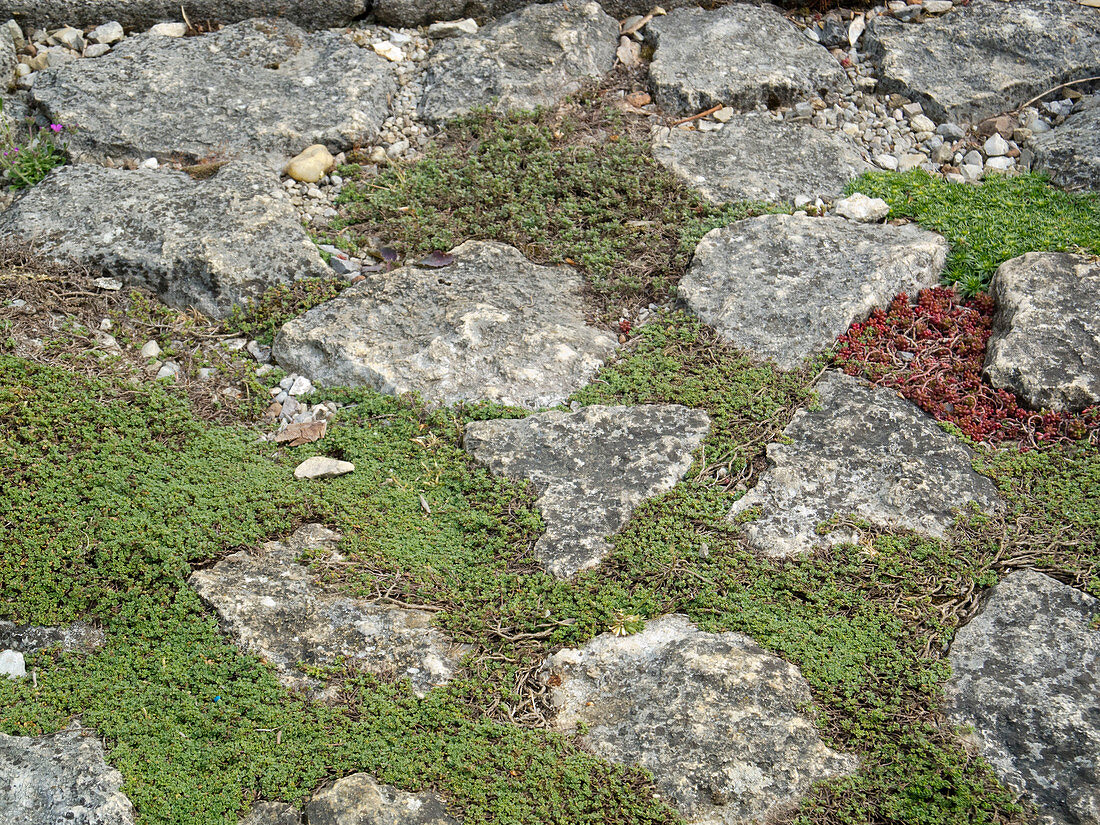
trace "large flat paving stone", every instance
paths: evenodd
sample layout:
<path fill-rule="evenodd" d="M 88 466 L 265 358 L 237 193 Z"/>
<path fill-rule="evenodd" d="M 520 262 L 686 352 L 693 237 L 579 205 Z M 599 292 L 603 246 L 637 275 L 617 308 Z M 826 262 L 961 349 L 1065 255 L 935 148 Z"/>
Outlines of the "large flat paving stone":
<path fill-rule="evenodd" d="M 99 740 L 75 724 L 68 729 L 54 734 L 36 737 L 10 736 L 0 733 L 0 806 L 5 822 L 21 825 L 56 825 L 61 822 L 79 825 L 133 825 L 135 819 L 132 805 L 121 789 L 124 779 L 118 771 L 106 763 L 103 747 Z"/>
<path fill-rule="evenodd" d="M 1068 0 L 972 0 L 942 16 L 914 25 L 882 14 L 871 21 L 863 38 L 867 49 L 880 71 L 879 91 L 902 93 L 922 103 L 925 113 L 938 121 L 973 122 L 1014 109 L 1037 95 L 1065 81 L 1100 75 L 1100 11 Z"/>
<path fill-rule="evenodd" d="M 1100 263 L 1094 258 L 1063 253 L 1029 253 L 1005 262 L 999 267 L 990 284 L 996 308 L 984 368 L 985 375 L 994 386 L 1016 392 L 1030 407 L 1077 411 L 1100 402 Z"/>
<path fill-rule="evenodd" d="M 616 338 L 585 323 L 581 277 L 571 268 L 532 265 L 518 250 L 497 242 L 468 242 L 453 250 L 454 264 L 441 270 L 406 266 L 387 273 L 376 273 L 284 326 L 275 339 L 273 353 L 283 368 L 310 377 L 316 384 L 368 386 L 389 393 L 419 392 L 428 402 L 445 404 L 483 400 L 532 407 L 556 405 L 585 383 L 617 348 Z"/>
<path fill-rule="evenodd" d="M 1035 803 L 1043 825 L 1097 825 L 1100 821 L 1100 632 L 1090 626 L 1100 609 L 1100 601 L 1035 571 L 1018 571 L 1006 577 L 992 589 L 982 611 L 957 633 L 948 654 L 953 673 L 945 688 L 948 717 L 953 723 L 970 727 L 981 752 L 1003 782 Z"/>
<path fill-rule="evenodd" d="M 56 29 L 67 25 L 79 27 L 96 26 L 107 21 L 116 21 L 128 28 L 143 30 L 159 22 L 180 21 L 180 4 L 174 0 L 0 0 L 0 19 L 14 18 L 26 28 Z M 189 0 L 184 6 L 190 20 L 197 22 L 214 21 L 229 23 L 260 17 L 282 17 L 301 26 L 316 28 L 346 25 L 365 14 L 369 5 L 365 0 Z"/>
<path fill-rule="evenodd" d="M 901 227 L 860 224 L 837 217 L 812 218 L 801 215 L 768 215 L 741 221 L 709 232 L 698 244 L 691 264 L 677 291 L 686 306 L 730 342 L 761 359 L 770 359 L 783 369 L 794 369 L 808 356 L 827 347 L 854 322 L 865 319 L 874 307 L 888 304 L 898 292 L 914 293 L 938 283 L 948 248 L 943 237 L 908 224 Z"/>
<path fill-rule="evenodd" d="M 768 821 L 770 816 L 790 809 L 815 781 L 854 772 L 857 760 L 826 747 L 806 711 L 811 701 L 808 685 L 796 667 L 763 650 L 742 633 L 702 633 L 683 615 L 671 615 L 647 622 L 644 631 L 630 636 L 601 635 L 580 649 L 566 649 L 548 658 L 543 670 L 556 711 L 555 726 L 572 734 L 582 723 L 588 728 L 581 739 L 604 759 L 643 767 L 653 773 L 658 791 L 690 822 L 708 825 L 738 825 Z"/>
<path fill-rule="evenodd" d="M 313 799 L 304 806 L 309 825 L 457 825 L 457 820 L 448 814 L 443 800 L 434 793 L 411 793 L 380 784 L 366 773 L 357 773 L 339 780 L 313 795 Z"/>
<path fill-rule="evenodd" d="M 714 10 L 691 7 L 679 8 L 648 23 L 647 32 L 656 46 L 650 69 L 650 83 L 656 103 L 668 113 L 692 114 L 720 104 L 749 111 L 761 104 L 773 109 L 809 98 L 850 91 L 851 84 L 841 65 L 824 47 L 805 38 L 774 6 L 733 3 Z"/>
<path fill-rule="evenodd" d="M 284 541 L 266 543 L 258 554 L 245 551 L 232 554 L 212 567 L 194 572 L 189 579 L 190 586 L 216 611 L 221 626 L 237 645 L 272 664 L 281 682 L 293 688 L 316 689 L 319 685 L 296 668 L 299 662 L 316 665 L 334 664 L 340 658 L 373 673 L 408 678 L 418 696 L 449 681 L 466 649 L 430 626 L 431 612 L 381 605 L 324 591 L 307 568 L 296 561 L 305 550 L 324 549 L 333 552 L 340 535 L 317 525 L 305 525 Z"/>
<path fill-rule="evenodd" d="M 362 49 L 342 34 L 325 31 L 310 34 L 282 19 L 257 19 L 234 24 L 206 36 L 178 38 L 141 34 L 127 38 L 105 56 L 92 60 L 79 60 L 41 72 L 29 94 L 50 122 L 79 125 L 70 142 L 75 153 L 93 158 L 195 160 L 207 157 L 271 152 L 290 156 L 317 142 L 336 150 L 372 140 L 389 111 L 388 98 L 396 93 L 396 81 L 389 63 L 372 51 Z"/>
<path fill-rule="evenodd" d="M 234 162 L 207 180 L 195 180 L 183 173 L 166 170 L 121 170 L 90 165 L 62 166 L 35 187 L 27 189 L 6 212 L 0 213 L 0 234 L 30 242 L 49 255 L 100 267 L 129 284 L 149 288 L 174 307 L 196 309 L 213 318 L 228 316 L 234 306 L 258 297 L 269 287 L 305 277 L 330 274 L 289 201 L 271 196 L 280 186 L 277 173 L 255 162 Z"/>
<path fill-rule="evenodd" d="M 737 501 L 730 514 L 731 520 L 752 508 L 760 508 L 760 517 L 746 525 L 746 541 L 752 549 L 771 557 L 793 556 L 833 544 L 858 541 L 858 531 L 838 528 L 823 536 L 816 533 L 817 525 L 832 518 L 853 516 L 876 526 L 907 529 L 932 537 L 943 537 L 955 518 L 955 511 L 973 503 L 986 512 L 1004 508 L 993 481 L 972 470 L 973 452 L 916 407 L 893 392 L 838 372 L 827 372 L 814 387 L 820 399 L 820 409 L 799 411 L 784 432 L 785 442 L 767 445 L 768 467 L 755 486 Z"/>
<path fill-rule="evenodd" d="M 671 489 L 690 467 L 693 453 L 709 431 L 710 421 L 706 413 L 677 405 L 645 405 L 633 407 L 590 406 L 573 413 L 553 411 L 518 419 L 471 422 L 467 427 L 463 445 L 476 461 L 499 475 L 532 482 L 538 493 L 537 504 L 548 529 L 535 545 L 535 554 L 551 574 L 564 578 L 598 563 L 611 550 L 605 538 L 623 528 L 635 508 L 646 499 Z"/>
<path fill-rule="evenodd" d="M 839 196 L 850 179 L 874 168 L 851 139 L 840 133 L 823 131 L 807 125 L 775 120 L 765 113 L 751 113 L 733 117 L 720 131 L 706 132 L 673 128 L 656 132 L 652 147 L 655 158 L 675 175 L 712 202 L 721 203 L 742 200 L 770 202 L 790 202 L 799 195 L 832 199 Z"/>
<path fill-rule="evenodd" d="M 600 78 L 614 67 L 620 25 L 595 2 L 561 2 L 532 5 L 509 14 L 479 30 L 476 34 L 439 42 L 430 54 L 424 81 L 424 92 L 418 108 L 419 115 L 429 122 L 444 122 L 481 106 L 492 106 L 496 111 L 528 110 L 551 105 L 579 90 L 585 81 Z"/>
<path fill-rule="evenodd" d="M 1072 190 L 1100 190 L 1100 94 L 1094 94 L 1088 98 L 1079 110 L 1071 115 L 1063 124 L 1048 132 L 1034 137 L 1031 144 L 1034 154 L 1033 169 L 1049 174 L 1054 183 Z"/>

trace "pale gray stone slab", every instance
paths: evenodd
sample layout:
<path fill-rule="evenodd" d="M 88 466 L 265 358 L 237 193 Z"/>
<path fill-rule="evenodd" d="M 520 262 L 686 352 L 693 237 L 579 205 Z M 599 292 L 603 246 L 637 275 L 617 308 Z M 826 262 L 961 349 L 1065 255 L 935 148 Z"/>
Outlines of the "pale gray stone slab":
<path fill-rule="evenodd" d="M 240 821 L 240 825 L 302 825 L 302 817 L 301 812 L 291 805 L 285 803 L 269 802 L 259 802 L 252 807 L 247 815 Z"/>
<path fill-rule="evenodd" d="M 536 503 L 548 528 L 535 545 L 535 553 L 549 573 L 564 578 L 599 563 L 611 549 L 605 538 L 623 528 L 635 508 L 648 498 L 671 489 L 690 467 L 694 450 L 699 447 L 709 430 L 710 420 L 706 413 L 677 405 L 646 405 L 638 406 L 590 406 L 573 413 L 550 411 L 525 418 L 470 422 L 463 444 L 472 457 L 495 474 L 532 482 L 539 495 Z"/>
<path fill-rule="evenodd" d="M 316 793 L 306 805 L 305 810 L 309 825 L 457 825 L 458 820 L 448 814 L 443 799 L 431 792 L 415 794 L 380 784 L 366 773 L 357 773 L 336 781 L 332 785 Z"/>
<path fill-rule="evenodd" d="M 108 55 L 92 60 L 79 60 L 41 72 L 29 94 L 50 122 L 80 126 L 69 140 L 75 154 L 89 158 L 186 160 L 267 152 L 293 156 L 312 144 L 324 144 L 334 151 L 373 140 L 389 111 L 388 98 L 396 93 L 396 79 L 391 64 L 373 52 L 356 46 L 347 35 L 331 32 L 308 33 L 283 19 L 258 19 L 234 24 L 208 35 L 180 38 L 143 34 L 122 40 Z"/>
<path fill-rule="evenodd" d="M 851 89 L 851 83 L 840 64 L 825 48 L 802 35 L 774 6 L 732 3 L 713 10 L 690 7 L 678 8 L 649 22 L 646 31 L 657 47 L 650 68 L 650 83 L 656 103 L 666 112 L 688 115 L 719 105 L 730 106 L 746 112 L 762 104 L 773 109 L 817 96 L 842 93 Z"/>
<path fill-rule="evenodd" d="M 551 105 L 579 90 L 585 81 L 600 78 L 614 67 L 620 25 L 595 2 L 562 2 L 528 6 L 484 27 L 474 34 L 438 42 L 430 54 L 424 79 L 424 92 L 418 107 L 420 117 L 432 122 L 446 121 L 482 106 L 492 106 L 496 111 L 528 110 Z"/>
<path fill-rule="evenodd" d="M 996 306 L 984 368 L 985 375 L 994 386 L 1016 392 L 1030 407 L 1077 411 L 1100 402 L 1100 265 L 1095 258 L 1063 253 L 1029 253 L 1002 263 L 991 281 L 991 292 Z"/>
<path fill-rule="evenodd" d="M 1096 10 L 1068 0 L 974 0 L 943 15 L 916 25 L 883 14 L 871 20 L 862 40 L 879 69 L 879 92 L 900 92 L 922 103 L 925 113 L 937 121 L 973 122 L 1014 109 L 1029 99 L 1065 81 L 1100 75 L 1100 15 Z"/>
<path fill-rule="evenodd" d="M 687 307 L 734 345 L 788 370 L 796 367 L 808 356 L 827 348 L 856 321 L 865 319 L 874 307 L 887 305 L 899 291 L 911 294 L 938 284 L 949 246 L 941 236 L 912 226 L 871 226 L 836 217 L 813 218 L 800 215 L 764 215 L 710 231 L 698 244 L 691 265 L 678 287 L 678 295 Z"/>
<path fill-rule="evenodd" d="M 57 627 L 24 625 L 19 625 L 6 621 L 0 621 L 0 649 L 12 649 L 27 653 L 56 648 L 66 651 L 76 651 L 89 652 L 102 646 L 104 639 L 102 630 L 82 622 Z"/>
<path fill-rule="evenodd" d="M 62 822 L 77 825 L 133 825 L 135 819 L 132 804 L 122 791 L 123 777 L 117 770 L 107 764 L 102 743 L 75 723 L 69 729 L 50 735 L 34 737 L 10 736 L 0 733 L 0 807 L 5 821 L 22 825 L 55 825 Z"/>
<path fill-rule="evenodd" d="M 571 734 L 582 724 L 588 728 L 581 738 L 599 757 L 651 770 L 659 793 L 691 822 L 709 825 L 750 825 L 790 809 L 816 781 L 854 772 L 857 759 L 826 747 L 806 710 L 812 701 L 808 685 L 796 667 L 763 650 L 742 633 L 702 633 L 684 616 L 675 614 L 647 622 L 644 631 L 627 637 L 603 634 L 579 649 L 566 649 L 548 658 L 543 671 L 557 715 L 553 724 Z"/>
<path fill-rule="evenodd" d="M 16 18 L 23 26 L 52 30 L 66 25 L 80 27 L 97 26 L 107 21 L 117 21 L 128 29 L 144 30 L 157 23 L 181 21 L 180 3 L 175 0 L 0 0 L 0 19 Z M 365 14 L 369 4 L 364 0 L 188 0 L 184 5 L 189 18 L 196 24 L 214 21 L 225 24 L 258 17 L 282 17 L 296 24 L 311 28 L 344 26 Z"/>
<path fill-rule="evenodd" d="M 532 265 L 517 249 L 495 242 L 468 242 L 453 250 L 454 264 L 438 270 L 406 266 L 387 273 L 370 273 L 364 280 L 284 326 L 274 341 L 273 355 L 286 370 L 309 376 L 316 384 L 368 386 L 389 393 L 419 392 L 428 402 L 445 404 L 483 400 L 532 407 L 556 405 L 582 386 L 613 353 L 618 343 L 611 334 L 586 325 L 580 276 L 571 268 Z"/>
<path fill-rule="evenodd" d="M 1034 136 L 1030 144 L 1035 156 L 1032 169 L 1050 174 L 1054 183 L 1071 190 L 1100 190 L 1100 94 L 1094 94 L 1087 100 L 1080 110 L 1070 115 L 1064 123 L 1048 132 Z"/>
<path fill-rule="evenodd" d="M 418 696 L 449 681 L 468 647 L 456 644 L 431 625 L 431 612 L 387 606 L 324 591 L 307 568 L 296 562 L 304 551 L 321 549 L 333 554 L 340 535 L 319 525 L 306 525 L 282 542 L 267 542 L 259 552 L 237 552 L 207 569 L 195 571 L 188 582 L 217 613 L 220 625 L 238 646 L 272 664 L 280 680 L 289 687 L 315 689 L 318 683 L 297 669 L 298 662 L 315 665 L 334 664 L 339 657 L 374 673 L 408 679 Z"/>
<path fill-rule="evenodd" d="M 1033 570 L 1012 573 L 991 589 L 981 612 L 956 634 L 948 655 L 953 674 L 945 687 L 949 720 L 972 729 L 970 735 L 1003 783 L 1035 802 L 1042 825 L 1097 825 L 1100 821 L 1100 633 L 1090 625 L 1100 610 L 1100 601 Z"/>
<path fill-rule="evenodd" d="M 235 305 L 260 297 L 267 288 L 305 277 L 323 277 L 330 274 L 288 200 L 271 197 L 279 185 L 277 172 L 255 162 L 233 162 L 207 180 L 195 180 L 183 173 L 166 170 L 122 170 L 89 165 L 66 166 L 56 169 L 39 184 L 24 191 L 8 210 L 0 215 L 0 234 L 29 242 L 51 257 L 68 258 L 104 269 L 127 284 L 151 289 L 170 305 L 182 309 L 193 307 L 213 318 L 226 317 Z"/>
<path fill-rule="evenodd" d="M 746 525 L 745 536 L 749 547 L 770 557 L 794 556 L 834 544 L 859 541 L 859 531 L 841 528 L 819 536 L 816 527 L 834 517 L 860 519 L 879 527 L 908 529 L 929 537 L 942 538 L 955 519 L 955 513 L 973 503 L 987 513 L 1004 509 L 993 481 L 972 470 L 973 452 L 912 404 L 892 391 L 837 372 L 827 372 L 814 387 L 820 401 L 819 409 L 799 411 L 784 432 L 784 442 L 767 445 L 768 466 L 754 487 L 735 503 L 729 519 L 760 507 L 760 516 Z"/>
<path fill-rule="evenodd" d="M 704 132 L 676 128 L 658 130 L 653 141 L 653 156 L 680 179 L 714 203 L 737 201 L 790 202 L 799 195 L 830 200 L 841 195 L 847 182 L 860 174 L 874 169 L 854 142 L 843 134 L 823 131 L 807 125 L 772 119 L 766 112 L 734 116 L 720 131 Z"/>

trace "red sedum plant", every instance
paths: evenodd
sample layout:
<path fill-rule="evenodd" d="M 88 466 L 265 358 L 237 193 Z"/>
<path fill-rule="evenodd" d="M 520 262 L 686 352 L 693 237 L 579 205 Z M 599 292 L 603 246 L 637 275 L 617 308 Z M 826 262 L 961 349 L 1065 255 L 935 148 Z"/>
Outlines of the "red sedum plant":
<path fill-rule="evenodd" d="M 1023 406 L 1012 392 L 996 389 L 983 380 L 981 373 L 992 323 L 993 300 L 984 292 L 966 300 L 950 288 L 940 287 L 921 291 L 914 305 L 904 293 L 897 295 L 886 310 L 875 309 L 866 322 L 853 324 L 838 340 L 837 363 L 850 375 L 861 375 L 878 385 L 891 387 L 938 420 L 952 423 L 973 440 L 993 444 L 1013 441 L 1024 448 L 1087 439 L 1095 444 L 1100 438 L 1100 407 L 1093 406 L 1079 413 L 1033 411 Z"/>

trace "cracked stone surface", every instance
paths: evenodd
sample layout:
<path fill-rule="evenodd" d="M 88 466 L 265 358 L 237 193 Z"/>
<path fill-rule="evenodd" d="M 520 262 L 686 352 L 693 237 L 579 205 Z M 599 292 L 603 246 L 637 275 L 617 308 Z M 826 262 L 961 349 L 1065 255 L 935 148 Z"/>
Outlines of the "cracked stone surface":
<path fill-rule="evenodd" d="M 457 825 L 458 820 L 448 814 L 443 800 L 434 793 L 414 794 L 379 784 L 367 773 L 357 773 L 341 779 L 315 794 L 310 802 L 305 805 L 305 812 L 309 825 Z"/>
<path fill-rule="evenodd" d="M 751 110 L 762 104 L 773 110 L 809 98 L 850 91 L 851 83 L 837 60 L 822 46 L 807 39 L 774 6 L 733 3 L 711 11 L 693 7 L 677 8 L 649 23 L 646 31 L 656 48 L 650 68 L 650 83 L 655 102 L 665 111 L 689 116 L 719 104 L 741 110 Z"/>
<path fill-rule="evenodd" d="M 121 790 L 123 776 L 106 762 L 103 746 L 90 732 L 75 724 L 65 730 L 51 735 L 32 737 L 10 736 L 0 733 L 0 807 L 6 822 L 22 825 L 55 825 L 62 822 L 77 825 L 134 825 L 133 805 Z"/>
<path fill-rule="evenodd" d="M 652 147 L 655 158 L 688 185 L 696 189 L 708 200 L 717 203 L 741 200 L 789 202 L 799 195 L 832 199 L 839 196 L 850 179 L 874 168 L 862 155 L 854 142 L 844 134 L 827 132 L 806 125 L 774 120 L 765 112 L 734 116 L 720 131 L 704 132 L 674 128 L 657 131 Z"/>
<path fill-rule="evenodd" d="M 272 663 L 282 683 L 294 688 L 316 688 L 317 683 L 296 669 L 299 662 L 316 665 L 331 664 L 340 656 L 374 673 L 408 678 L 418 696 L 449 680 L 466 649 L 430 626 L 431 612 L 379 605 L 365 600 L 330 593 L 319 587 L 309 569 L 296 561 L 305 550 L 324 549 L 333 554 L 340 535 L 319 525 L 305 525 L 283 542 L 267 542 L 259 553 L 237 552 L 208 569 L 194 572 L 188 582 L 217 613 L 221 626 L 240 647 Z"/>
<path fill-rule="evenodd" d="M 564 578 L 599 563 L 611 549 L 604 538 L 624 527 L 634 509 L 644 500 L 671 489 L 690 467 L 693 453 L 708 433 L 711 421 L 705 413 L 677 405 L 646 405 L 630 407 L 589 406 L 573 413 L 553 411 L 518 419 L 470 422 L 467 427 L 463 446 L 476 460 L 495 474 L 518 480 L 530 480 L 539 494 L 536 503 L 548 528 L 535 545 L 535 553 L 549 573 Z"/>
<path fill-rule="evenodd" d="M 417 390 L 430 403 L 489 400 L 512 405 L 535 407 L 559 404 L 590 379 L 618 345 L 614 336 L 585 324 L 581 277 L 571 268 L 532 265 L 518 250 L 496 242 L 468 242 L 453 250 L 454 264 L 440 270 L 405 266 L 388 273 L 375 273 L 284 326 L 275 338 L 273 355 L 286 370 L 309 376 L 315 384 L 368 386 L 393 395 Z"/>
<path fill-rule="evenodd" d="M 986 512 L 1004 508 L 993 481 L 972 470 L 972 452 L 916 407 L 892 391 L 837 372 L 827 372 L 815 386 L 821 409 L 799 411 L 783 433 L 790 443 L 772 443 L 767 446 L 768 467 L 755 486 L 737 501 L 730 514 L 730 520 L 752 508 L 761 508 L 761 516 L 746 525 L 746 538 L 751 548 L 771 557 L 792 556 L 832 544 L 859 541 L 859 532 L 841 528 L 821 537 L 815 527 L 835 516 L 854 516 L 877 526 L 904 528 L 932 537 L 942 537 L 955 520 L 954 512 L 972 502 Z"/>
<path fill-rule="evenodd" d="M 879 92 L 901 93 L 923 104 L 924 112 L 936 121 L 973 122 L 1011 110 L 1062 82 L 1100 74 L 1100 16 L 1095 9 L 1063 0 L 974 0 L 941 16 L 913 25 L 882 14 L 869 22 L 863 42 L 879 70 Z"/>
<path fill-rule="evenodd" d="M 1037 806 L 1042 825 L 1095 825 L 1100 822 L 1100 634 L 1089 626 L 1100 611 L 1100 601 L 1035 571 L 1013 572 L 990 590 L 988 600 L 978 615 L 956 633 L 948 657 L 954 674 L 945 686 L 948 717 L 956 724 L 969 726 L 981 752 L 1003 783 L 1030 798 Z"/>
<path fill-rule="evenodd" d="M 19 625 L 6 621 L 0 621 L 0 650 L 11 649 L 26 653 L 53 648 L 59 648 L 65 651 L 91 651 L 103 645 L 104 636 L 102 630 L 81 622 L 59 627 Z"/>
<path fill-rule="evenodd" d="M 1071 115 L 1063 124 L 1048 132 L 1033 137 L 1031 145 L 1035 155 L 1033 169 L 1048 173 L 1056 184 L 1072 190 L 1100 190 L 1100 94 L 1093 94 L 1080 110 Z"/>
<path fill-rule="evenodd" d="M 677 290 L 686 306 L 730 342 L 761 359 L 770 359 L 783 369 L 795 369 L 807 356 L 825 349 L 854 322 L 865 319 L 874 307 L 885 305 L 899 292 L 913 293 L 938 283 L 949 245 L 941 236 L 912 226 L 868 226 L 837 217 L 816 218 L 797 215 L 768 215 L 741 221 L 709 232 L 698 244 L 689 269 Z"/>
<path fill-rule="evenodd" d="M 95 26 L 108 21 L 116 21 L 128 28 L 143 30 L 159 22 L 180 21 L 180 4 L 174 0 L 0 0 L 0 19 L 16 18 L 23 26 L 52 30 L 66 25 L 80 27 Z M 279 16 L 299 25 L 314 28 L 346 25 L 367 12 L 367 0 L 188 0 L 186 7 L 188 17 L 195 21 L 215 20 L 228 23 L 259 17 Z"/>
<path fill-rule="evenodd" d="M 548 106 L 579 90 L 585 80 L 601 77 L 613 68 L 620 27 L 596 2 L 561 2 L 531 5 L 495 21 L 474 34 L 439 42 L 430 54 L 424 81 L 424 93 L 417 112 L 428 122 L 442 122 L 482 106 L 493 106 L 497 111 L 530 110 L 540 106 Z"/>
<path fill-rule="evenodd" d="M 648 621 L 642 632 L 626 637 L 603 634 L 580 649 L 565 649 L 547 659 L 542 676 L 550 686 L 551 702 L 558 711 L 555 727 L 570 734 L 583 722 L 588 729 L 581 739 L 604 759 L 643 767 L 653 773 L 658 791 L 691 823 L 709 825 L 746 825 L 760 822 L 796 803 L 815 781 L 854 772 L 857 760 L 825 746 L 805 708 L 812 702 L 808 685 L 796 667 L 758 647 L 750 638 L 738 633 L 703 633 L 681 614 Z"/>
<path fill-rule="evenodd" d="M 230 25 L 215 33 L 178 39 L 142 33 L 125 39 L 107 55 L 93 60 L 79 60 L 43 71 L 31 90 L 31 98 L 51 122 L 80 125 L 70 141 L 75 154 L 90 158 L 186 160 L 267 152 L 293 157 L 311 144 L 324 144 L 335 151 L 371 141 L 389 112 L 388 98 L 397 92 L 393 71 L 383 57 L 355 45 L 347 36 L 327 31 L 308 33 L 282 19 L 257 19 Z"/>
<path fill-rule="evenodd" d="M 195 180 L 185 174 L 169 170 L 122 170 L 89 165 L 66 166 L 55 170 L 39 184 L 26 190 L 7 211 L 0 213 L 0 234 L 32 242 L 46 254 L 104 268 L 130 286 L 147 287 L 172 306 L 183 309 L 193 307 L 214 318 L 227 317 L 233 306 L 260 296 L 267 288 L 305 277 L 331 274 L 300 224 L 300 218 L 288 200 L 277 200 L 270 195 L 279 185 L 277 173 L 256 162 L 233 162 L 207 180 Z"/>
<path fill-rule="evenodd" d="M 990 290 L 996 305 L 984 369 L 985 375 L 995 387 L 1012 390 L 1034 409 L 1046 408 L 1077 411 L 1100 402 L 1100 263 L 1095 258 L 1063 253 L 1029 253 L 1002 263 L 994 275 Z"/>

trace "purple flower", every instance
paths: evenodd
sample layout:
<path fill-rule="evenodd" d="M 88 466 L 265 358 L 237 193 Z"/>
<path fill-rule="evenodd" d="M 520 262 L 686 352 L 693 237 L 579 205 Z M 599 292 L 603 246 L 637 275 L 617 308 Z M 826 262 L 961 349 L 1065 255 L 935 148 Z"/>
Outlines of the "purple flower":
<path fill-rule="evenodd" d="M 59 124 L 50 124 L 50 129 L 55 133 L 59 133 L 64 129 L 63 125 Z"/>

